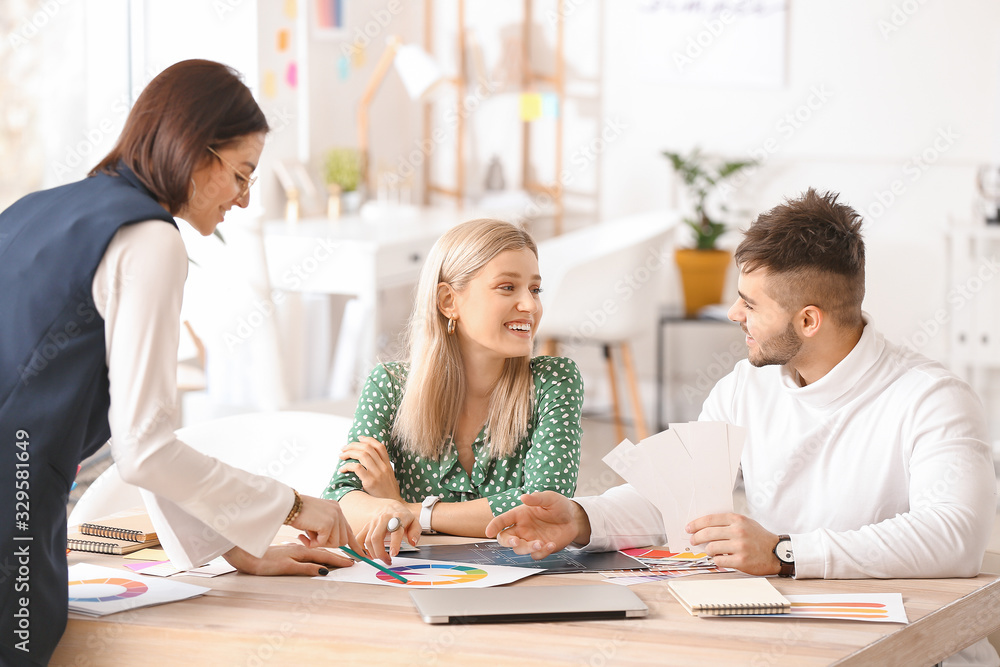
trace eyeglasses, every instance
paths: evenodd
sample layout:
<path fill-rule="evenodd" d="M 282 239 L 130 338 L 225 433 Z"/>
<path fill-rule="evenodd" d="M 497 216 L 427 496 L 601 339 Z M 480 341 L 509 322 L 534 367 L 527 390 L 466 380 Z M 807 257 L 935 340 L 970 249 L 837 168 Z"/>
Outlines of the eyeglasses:
<path fill-rule="evenodd" d="M 244 184 L 243 185 L 239 195 L 239 199 L 242 199 L 248 195 L 250 189 L 256 181 L 258 177 L 252 176 L 249 177 L 244 174 L 236 167 L 220 155 L 219 153 L 209 146 L 207 149 L 234 172 L 239 182 Z"/>

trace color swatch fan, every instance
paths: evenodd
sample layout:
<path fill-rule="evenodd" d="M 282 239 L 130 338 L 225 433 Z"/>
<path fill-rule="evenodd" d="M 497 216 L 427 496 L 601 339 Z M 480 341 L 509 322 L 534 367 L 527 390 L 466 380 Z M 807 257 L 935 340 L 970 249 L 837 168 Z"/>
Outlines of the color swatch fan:
<path fill-rule="evenodd" d="M 81 563 L 70 566 L 68 587 L 69 611 L 94 616 L 101 616 L 140 607 L 160 604 L 182 600 L 201 595 L 211 589 L 184 583 L 139 577 L 128 571 Z"/>
<path fill-rule="evenodd" d="M 691 422 L 671 424 L 669 429 L 634 444 L 626 439 L 603 458 L 604 462 L 628 482 L 661 512 L 668 546 L 674 551 L 689 551 L 693 547 L 684 528 L 689 521 L 708 514 L 733 512 L 732 490 L 737 479 L 746 429 L 721 422 Z"/>

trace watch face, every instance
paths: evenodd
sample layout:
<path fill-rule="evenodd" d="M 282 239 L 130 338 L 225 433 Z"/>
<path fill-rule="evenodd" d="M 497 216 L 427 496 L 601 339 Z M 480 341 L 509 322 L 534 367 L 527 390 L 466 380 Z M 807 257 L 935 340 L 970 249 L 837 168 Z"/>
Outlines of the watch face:
<path fill-rule="evenodd" d="M 780 540 L 776 546 L 774 551 L 779 560 L 786 563 L 794 562 L 793 552 L 791 546 L 791 540 Z"/>

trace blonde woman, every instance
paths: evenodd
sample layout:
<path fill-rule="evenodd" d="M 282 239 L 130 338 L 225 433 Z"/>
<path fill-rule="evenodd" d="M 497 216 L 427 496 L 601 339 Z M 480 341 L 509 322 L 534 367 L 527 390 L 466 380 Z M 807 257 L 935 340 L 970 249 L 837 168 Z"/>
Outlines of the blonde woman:
<path fill-rule="evenodd" d="M 542 314 L 536 244 L 526 232 L 507 222 L 483 219 L 460 224 L 443 235 L 434 246 L 421 273 L 407 334 L 408 362 L 379 364 L 371 373 L 360 397 L 348 443 L 340 457 L 347 462 L 335 473 L 323 497 L 337 500 L 369 553 L 389 563 L 398 552 L 403 538 L 416 545 L 422 530 L 469 536 L 485 536 L 485 527 L 495 516 L 520 504 L 520 494 L 551 489 L 567 495 L 575 489 L 579 465 L 583 385 L 575 362 L 562 357 L 531 357 L 535 332 Z M 392 533 L 388 555 L 383 542 L 389 523 L 400 528 Z"/>

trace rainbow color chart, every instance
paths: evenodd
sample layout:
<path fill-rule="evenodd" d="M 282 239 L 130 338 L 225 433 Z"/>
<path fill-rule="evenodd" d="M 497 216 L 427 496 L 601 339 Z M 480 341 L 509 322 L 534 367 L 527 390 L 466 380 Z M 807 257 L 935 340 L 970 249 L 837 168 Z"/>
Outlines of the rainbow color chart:
<path fill-rule="evenodd" d="M 405 585 L 384 572 L 377 571 L 376 576 L 379 580 L 400 585 L 419 586 L 441 586 L 473 583 L 486 578 L 489 574 L 481 568 L 465 565 L 438 563 L 428 563 L 389 568 L 408 580 Z"/>
<path fill-rule="evenodd" d="M 72 581 L 69 582 L 69 602 L 105 602 L 128 599 L 147 593 L 148 587 L 144 584 L 134 580 L 117 577 L 102 578 Z"/>
<path fill-rule="evenodd" d="M 165 581 L 152 577 L 147 579 L 122 570 L 83 563 L 77 563 L 68 567 L 68 608 L 70 612 L 99 616 L 115 613 L 140 607 L 187 599 L 208 592 L 209 588 L 179 582 Z"/>

